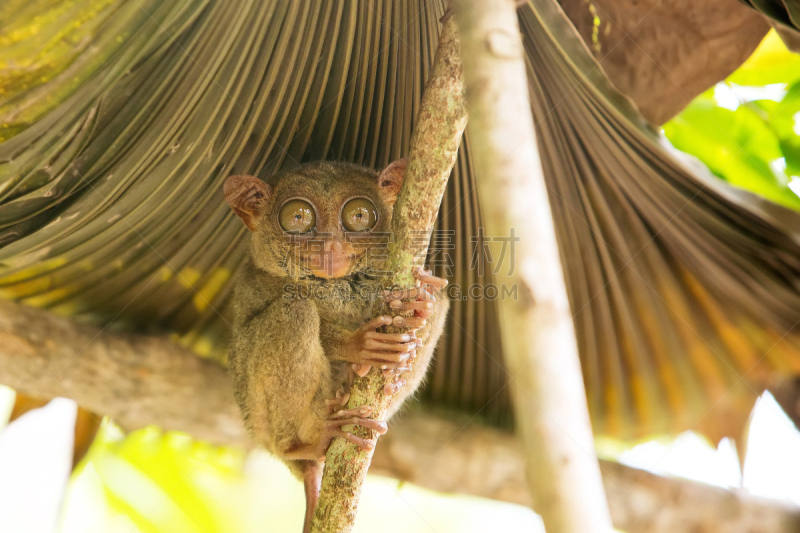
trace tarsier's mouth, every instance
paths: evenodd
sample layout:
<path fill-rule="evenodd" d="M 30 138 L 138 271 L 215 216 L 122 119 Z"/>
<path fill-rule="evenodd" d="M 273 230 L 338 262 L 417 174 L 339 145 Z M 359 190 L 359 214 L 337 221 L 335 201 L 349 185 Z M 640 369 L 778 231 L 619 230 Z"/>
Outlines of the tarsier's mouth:
<path fill-rule="evenodd" d="M 345 276 L 351 273 L 358 266 L 358 258 L 356 253 L 344 253 L 332 251 L 304 255 L 300 255 L 300 259 L 303 266 L 312 272 L 315 276 L 325 278 L 336 278 Z"/>

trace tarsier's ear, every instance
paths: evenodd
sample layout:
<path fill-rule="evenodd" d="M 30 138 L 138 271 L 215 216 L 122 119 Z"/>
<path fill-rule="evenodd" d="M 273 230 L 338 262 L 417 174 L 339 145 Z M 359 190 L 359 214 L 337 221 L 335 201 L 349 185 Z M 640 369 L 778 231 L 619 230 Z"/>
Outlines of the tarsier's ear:
<path fill-rule="evenodd" d="M 394 205 L 400 190 L 406 171 L 408 162 L 406 158 L 402 158 L 391 163 L 379 174 L 378 179 L 379 190 L 382 198 L 388 205 Z"/>
<path fill-rule="evenodd" d="M 236 175 L 226 178 L 223 189 L 225 199 L 232 209 L 243 221 L 246 226 L 252 231 L 256 229 L 258 219 L 264 214 L 272 192 L 270 186 L 254 176 L 248 175 Z"/>

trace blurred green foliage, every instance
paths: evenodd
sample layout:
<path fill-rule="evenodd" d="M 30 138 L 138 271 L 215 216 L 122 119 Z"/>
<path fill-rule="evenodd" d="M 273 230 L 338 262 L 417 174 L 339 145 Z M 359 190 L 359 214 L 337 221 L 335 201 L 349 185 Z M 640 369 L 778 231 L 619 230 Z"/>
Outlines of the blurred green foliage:
<path fill-rule="evenodd" d="M 715 174 L 733 185 L 750 191 L 790 208 L 800 210 L 800 198 L 796 192 L 800 190 L 800 56 L 789 51 L 775 32 L 771 31 L 752 56 L 724 82 L 700 95 L 682 113 L 663 126 L 665 135 L 675 147 L 698 158 Z"/>
<path fill-rule="evenodd" d="M 245 452 L 231 448 L 215 447 L 178 433 L 164 433 L 152 427 L 136 431 L 126 436 L 111 422 L 104 421 L 87 455 L 75 469 L 67 501 L 62 531 L 107 531 L 115 529 L 114 523 L 124 530 L 145 532 L 218 533 L 251 530 L 246 523 L 246 485 L 243 470 Z M 69 511 L 76 508 L 90 508 L 95 516 L 89 519 Z"/>
<path fill-rule="evenodd" d="M 232 533 L 296 532 L 301 530 L 304 511 L 303 487 L 281 462 L 262 451 L 247 453 L 237 449 L 212 446 L 179 433 L 162 431 L 153 427 L 138 430 L 126 435 L 114 424 L 105 419 L 87 455 L 74 470 L 61 510 L 61 523 L 57 533 Z M 380 531 L 384 533 L 439 532 L 477 533 L 487 531 L 543 531 L 540 519 L 527 507 L 460 495 L 453 496 L 436 493 L 396 480 L 370 475 L 359 505 L 356 531 Z"/>

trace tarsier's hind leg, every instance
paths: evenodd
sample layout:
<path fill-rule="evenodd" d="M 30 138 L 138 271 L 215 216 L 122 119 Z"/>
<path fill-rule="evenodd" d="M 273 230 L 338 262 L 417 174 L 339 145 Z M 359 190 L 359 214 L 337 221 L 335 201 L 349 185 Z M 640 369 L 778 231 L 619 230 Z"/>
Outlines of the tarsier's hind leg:
<path fill-rule="evenodd" d="M 290 451 L 283 456 L 287 459 L 300 461 L 304 484 L 306 500 L 306 512 L 303 533 L 310 532 L 311 523 L 317 503 L 321 482 L 325 455 L 334 437 L 341 437 L 358 446 L 364 451 L 373 448 L 372 441 L 355 436 L 340 429 L 345 425 L 358 425 L 375 431 L 382 435 L 386 433 L 387 427 L 385 422 L 366 418 L 372 411 L 371 406 L 364 406 L 354 409 L 341 409 L 347 402 L 350 394 L 338 391 L 335 399 L 326 401 L 327 417 L 323 423 L 318 442 L 302 446 Z"/>
<path fill-rule="evenodd" d="M 299 444 L 283 454 L 284 458 L 288 460 L 311 460 L 324 461 L 325 455 L 334 437 L 341 437 L 365 450 L 372 449 L 373 443 L 369 440 L 361 438 L 341 429 L 344 425 L 356 425 L 373 430 L 382 435 L 386 433 L 388 427 L 384 421 L 367 418 L 372 412 L 372 407 L 366 405 L 355 409 L 339 409 L 347 403 L 350 394 L 344 394 L 340 391 L 335 399 L 326 401 L 327 416 L 323 422 L 317 442 L 306 444 Z"/>

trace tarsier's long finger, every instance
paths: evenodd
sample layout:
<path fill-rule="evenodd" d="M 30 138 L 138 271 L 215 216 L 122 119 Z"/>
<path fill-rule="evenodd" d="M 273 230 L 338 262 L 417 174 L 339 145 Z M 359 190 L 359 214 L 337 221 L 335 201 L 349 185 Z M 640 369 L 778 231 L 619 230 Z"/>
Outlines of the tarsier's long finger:
<path fill-rule="evenodd" d="M 415 300 L 426 290 L 422 287 L 412 287 L 414 288 L 402 289 L 395 289 L 383 291 L 383 299 L 388 302 L 395 300 Z"/>
<path fill-rule="evenodd" d="M 375 318 L 374 318 L 361 327 L 360 329 L 365 332 L 375 332 L 376 329 L 383 326 L 392 324 L 392 317 L 386 316 L 380 316 Z"/>
<path fill-rule="evenodd" d="M 322 423 L 325 428 L 340 427 L 347 425 L 357 425 L 375 431 L 381 435 L 386 433 L 388 429 L 387 425 L 385 421 L 377 420 L 356 416 L 352 416 L 334 419 L 329 419 Z"/>
<path fill-rule="evenodd" d="M 382 371 L 383 377 L 388 378 L 409 372 L 412 370 L 412 366 L 409 364 L 405 366 L 399 366 L 394 368 L 390 368 Z"/>
<path fill-rule="evenodd" d="M 336 411 L 330 414 L 329 419 L 336 419 L 348 417 L 356 417 L 363 418 L 369 415 L 372 411 L 372 407 L 368 405 L 364 405 L 354 409 L 345 409 Z"/>
<path fill-rule="evenodd" d="M 434 287 L 429 285 L 425 285 L 421 288 L 425 289 L 417 296 L 417 301 L 428 301 L 433 302 L 437 301 L 435 294 L 436 291 Z"/>
<path fill-rule="evenodd" d="M 361 364 L 380 365 L 384 365 L 395 366 L 409 359 L 411 352 L 387 352 L 376 350 L 365 350 L 361 352 Z M 416 347 L 412 346 L 412 352 Z"/>
<path fill-rule="evenodd" d="M 408 354 L 402 354 L 405 356 L 403 360 L 394 362 L 388 362 L 383 360 L 369 359 L 365 361 L 372 366 L 376 366 L 382 370 L 390 370 L 399 367 L 403 367 L 410 363 L 416 356 L 416 349 Z"/>
<path fill-rule="evenodd" d="M 392 309 L 406 311 L 430 311 L 432 314 L 433 306 L 432 301 L 428 301 L 421 296 L 417 300 L 411 301 L 393 300 L 388 304 Z"/>
<path fill-rule="evenodd" d="M 406 317 L 398 316 L 393 318 L 393 325 L 398 326 L 402 326 L 407 327 L 412 329 L 418 329 L 424 327 L 426 324 L 426 319 L 417 317 Z"/>
<path fill-rule="evenodd" d="M 416 339 L 410 339 L 409 341 L 401 343 L 387 343 L 369 339 L 364 341 L 363 347 L 366 351 L 387 352 L 394 352 L 407 353 L 414 349 L 416 345 Z"/>
<path fill-rule="evenodd" d="M 368 451 L 374 448 L 374 444 L 370 440 L 361 438 L 356 436 L 352 434 L 339 429 L 334 429 L 330 431 L 332 435 L 335 436 L 341 437 L 350 442 L 356 445 L 363 451 Z"/>
<path fill-rule="evenodd" d="M 413 272 L 414 277 L 419 280 L 422 284 L 431 286 L 435 288 L 436 293 L 448 285 L 448 281 L 446 279 L 433 276 L 430 271 L 426 271 L 420 267 L 417 267 Z"/>
<path fill-rule="evenodd" d="M 420 304 L 424 304 L 423 308 L 415 309 L 414 314 L 416 317 L 423 318 L 430 318 L 434 313 L 434 303 L 437 299 L 433 292 L 435 289 L 428 285 L 424 285 L 425 291 L 423 291 L 417 299 L 415 303 Z"/>
<path fill-rule="evenodd" d="M 364 333 L 364 339 L 376 340 L 377 341 L 389 343 L 401 343 L 410 342 L 414 337 L 409 334 L 400 334 L 384 333 L 373 331 Z"/>

